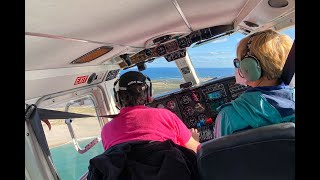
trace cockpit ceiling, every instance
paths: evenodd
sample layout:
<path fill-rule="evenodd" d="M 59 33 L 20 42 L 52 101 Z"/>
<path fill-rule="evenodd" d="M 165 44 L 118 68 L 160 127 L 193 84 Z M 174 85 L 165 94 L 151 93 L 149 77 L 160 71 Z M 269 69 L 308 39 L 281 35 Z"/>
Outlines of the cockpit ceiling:
<path fill-rule="evenodd" d="M 179 12 L 174 4 L 175 0 L 124 0 L 120 1 L 116 0 L 106 0 L 89 1 L 85 0 L 73 1 L 64 1 L 60 0 L 54 1 L 28 0 L 26 3 L 26 56 L 25 71 L 40 69 L 69 67 L 80 66 L 106 64 L 118 64 L 118 62 L 111 58 L 127 52 L 138 52 L 142 50 L 147 40 L 162 34 L 175 32 L 190 33 L 190 29 Z M 260 2 L 268 2 L 266 0 L 182 0 L 176 0 L 192 30 L 196 30 L 208 27 L 230 24 L 235 21 L 245 6 L 249 1 L 257 4 Z M 69 64 L 75 59 L 101 46 L 110 46 L 110 42 L 116 44 L 112 51 L 88 63 L 80 64 Z M 266 10 L 263 17 L 260 18 L 265 22 L 271 21 L 275 12 Z M 38 33 L 43 34 L 48 37 L 32 36 L 27 34 L 34 34 Z M 259 21 L 259 15 L 251 18 Z"/>

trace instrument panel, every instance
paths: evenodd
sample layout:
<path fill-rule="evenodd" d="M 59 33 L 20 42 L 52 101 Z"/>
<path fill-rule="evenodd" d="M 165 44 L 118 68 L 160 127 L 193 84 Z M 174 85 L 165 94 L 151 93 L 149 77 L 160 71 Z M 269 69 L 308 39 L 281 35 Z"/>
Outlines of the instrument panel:
<path fill-rule="evenodd" d="M 213 133 L 215 124 L 215 120 L 218 114 L 217 107 L 221 106 L 221 105 L 232 101 L 242 94 L 248 87 L 235 83 L 235 76 L 230 77 L 221 78 L 217 79 L 213 79 L 202 84 L 199 84 L 189 88 L 179 90 L 170 94 L 163 95 L 159 97 L 156 97 L 152 103 L 148 104 L 148 106 L 158 108 L 165 108 L 171 111 L 177 115 L 189 129 L 192 128 L 197 128 L 200 134 L 200 142 L 205 142 L 205 141 L 213 139 Z"/>
<path fill-rule="evenodd" d="M 133 65 L 138 63 L 146 61 L 149 59 L 165 56 L 166 60 L 170 62 L 178 59 L 185 56 L 186 48 L 195 43 L 209 39 L 214 37 L 220 34 L 233 30 L 233 23 L 228 25 L 222 25 L 210 27 L 193 31 L 187 35 L 173 36 L 167 35 L 157 38 L 153 40 L 153 45 L 147 47 L 143 50 L 129 57 Z M 120 67 L 125 67 L 130 65 L 124 62 L 120 63 Z"/>

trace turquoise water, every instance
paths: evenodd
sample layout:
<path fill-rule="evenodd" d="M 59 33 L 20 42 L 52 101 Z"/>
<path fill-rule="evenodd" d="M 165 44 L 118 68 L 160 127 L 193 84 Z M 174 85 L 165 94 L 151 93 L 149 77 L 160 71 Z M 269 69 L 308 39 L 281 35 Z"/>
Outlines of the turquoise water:
<path fill-rule="evenodd" d="M 83 175 L 88 169 L 90 159 L 104 152 L 102 146 L 101 141 L 85 153 L 83 154 L 79 154 L 76 150 L 72 142 L 61 146 L 55 147 L 50 149 L 53 160 L 54 163 L 59 175 L 60 176 L 62 180 L 70 180 L 77 179 Z M 79 142 L 80 147 L 83 147 L 90 142 L 93 138 L 92 139 L 88 139 L 80 141 Z"/>

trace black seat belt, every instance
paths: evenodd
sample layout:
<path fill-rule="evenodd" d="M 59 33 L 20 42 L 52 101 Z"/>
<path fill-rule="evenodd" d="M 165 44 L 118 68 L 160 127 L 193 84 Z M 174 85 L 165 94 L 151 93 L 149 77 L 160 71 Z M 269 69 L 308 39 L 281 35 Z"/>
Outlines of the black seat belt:
<path fill-rule="evenodd" d="M 25 111 L 25 120 L 30 122 L 31 125 L 40 144 L 40 145 L 45 148 L 43 149 L 46 154 L 50 155 L 50 150 L 49 152 L 47 141 L 43 138 L 41 137 L 45 137 L 45 135 L 42 126 L 41 121 L 45 122 L 51 130 L 51 126 L 48 120 L 51 119 L 64 119 L 77 118 L 96 117 L 100 117 L 113 118 L 118 115 L 109 115 L 95 116 L 91 115 L 74 113 L 59 111 L 45 109 L 37 108 L 37 106 L 33 104 L 31 105 L 27 105 L 27 107 Z"/>
<path fill-rule="evenodd" d="M 285 63 L 281 77 L 282 81 L 287 85 L 289 85 L 295 73 L 295 41 L 294 41 Z"/>
<path fill-rule="evenodd" d="M 51 129 L 51 126 L 48 120 L 51 119 L 65 119 L 78 118 L 97 117 L 115 118 L 118 114 L 112 115 L 108 115 L 96 116 L 84 114 L 75 113 L 60 111 L 37 108 L 36 105 L 32 104 L 33 105 L 27 105 L 27 108 L 25 114 L 25 118 L 26 120 L 32 118 L 30 117 L 38 116 L 38 121 L 42 121 L 48 125 L 49 129 Z M 34 111 L 36 113 L 33 115 Z"/>
<path fill-rule="evenodd" d="M 95 117 L 99 117 L 114 118 L 116 116 L 118 115 L 108 115 L 96 116 L 84 114 L 75 113 L 60 111 L 51 110 L 45 109 L 37 108 L 39 115 L 41 119 L 60 119 L 77 118 Z"/>

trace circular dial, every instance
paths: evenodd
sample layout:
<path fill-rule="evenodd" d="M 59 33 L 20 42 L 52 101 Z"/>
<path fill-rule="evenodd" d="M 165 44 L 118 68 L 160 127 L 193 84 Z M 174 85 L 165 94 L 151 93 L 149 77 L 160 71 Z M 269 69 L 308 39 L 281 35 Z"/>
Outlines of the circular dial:
<path fill-rule="evenodd" d="M 190 128 L 195 127 L 197 122 L 197 119 L 196 118 L 192 116 L 193 117 L 188 118 L 186 122 L 187 127 Z"/>
<path fill-rule="evenodd" d="M 167 108 L 172 110 L 175 109 L 176 104 L 175 103 L 173 100 L 169 100 L 171 101 L 167 101 L 166 106 Z"/>
<path fill-rule="evenodd" d="M 165 45 L 161 45 L 157 47 L 156 50 L 159 56 L 161 56 L 165 54 L 166 54 L 166 50 L 164 46 Z"/>
<path fill-rule="evenodd" d="M 191 98 L 187 95 L 185 95 L 181 97 L 181 102 L 184 104 L 189 104 L 191 102 Z"/>
<path fill-rule="evenodd" d="M 161 104 L 157 104 L 156 107 L 157 108 L 165 108 L 165 106 L 164 105 L 160 103 Z"/>
<path fill-rule="evenodd" d="M 194 111 L 194 109 L 190 106 L 186 106 L 184 109 L 184 113 L 188 116 L 189 116 L 193 115 Z"/>

